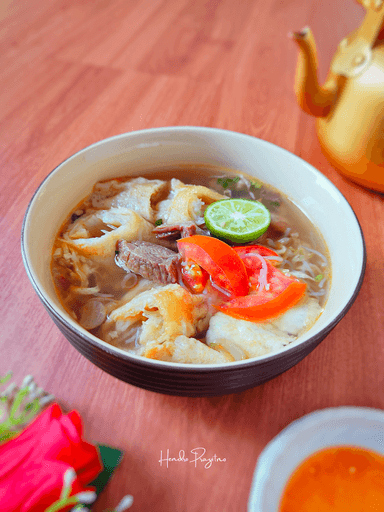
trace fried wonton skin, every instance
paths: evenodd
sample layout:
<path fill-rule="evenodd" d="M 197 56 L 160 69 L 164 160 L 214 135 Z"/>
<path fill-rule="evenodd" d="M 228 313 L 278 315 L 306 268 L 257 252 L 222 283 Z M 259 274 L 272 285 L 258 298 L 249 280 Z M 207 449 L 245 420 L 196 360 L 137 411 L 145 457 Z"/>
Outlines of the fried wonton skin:
<path fill-rule="evenodd" d="M 106 209 L 115 208 L 127 208 L 133 210 L 148 221 L 154 223 L 154 213 L 153 206 L 158 200 L 167 187 L 167 182 L 160 180 L 150 180 L 140 177 L 127 181 L 121 181 L 114 179 L 109 181 L 97 183 L 94 187 L 90 199 L 91 203 L 94 208 Z"/>
<path fill-rule="evenodd" d="M 187 337 L 193 336 L 196 332 L 203 331 L 209 323 L 208 309 L 202 296 L 192 294 L 177 284 L 172 284 L 165 286 L 155 287 L 139 294 L 129 302 L 111 312 L 102 329 L 102 338 L 106 341 L 122 348 L 128 339 L 131 344 L 131 332 L 135 331 L 138 335 L 135 339 L 135 346 L 145 345 L 150 342 L 162 343 L 175 340 L 178 336 L 183 335 Z"/>
<path fill-rule="evenodd" d="M 157 220 L 161 219 L 163 224 L 176 224 L 188 222 L 193 222 L 199 225 L 204 224 L 204 210 L 206 206 L 219 199 L 227 199 L 227 197 L 204 186 L 186 185 L 174 177 L 171 181 L 171 189 L 168 198 L 158 203 L 155 216 Z"/>
<path fill-rule="evenodd" d="M 116 242 L 121 239 L 128 241 L 139 240 L 156 243 L 156 236 L 152 233 L 153 229 L 153 225 L 131 209 L 125 208 L 112 208 L 108 210 L 93 211 L 77 219 L 73 224 L 69 225 L 68 230 L 64 232 L 62 238 L 68 245 L 81 255 L 91 259 L 96 262 L 108 265 L 114 264 Z"/>
<path fill-rule="evenodd" d="M 149 343 L 145 346 L 145 351 L 141 354 L 148 358 L 152 359 L 187 364 L 213 364 L 226 363 L 233 360 L 230 355 L 226 355 L 209 347 L 200 341 L 194 338 L 189 338 L 180 334 L 173 342 L 165 342 L 161 344 L 155 342 Z"/>
<path fill-rule="evenodd" d="M 282 315 L 275 319 L 272 323 L 273 327 L 292 336 L 298 337 L 308 330 L 315 322 L 322 312 L 323 310 L 315 298 L 309 298 L 306 300 L 302 300 L 299 304 L 287 311 Z"/>
<path fill-rule="evenodd" d="M 237 352 L 241 354 L 237 359 L 243 359 L 256 357 L 270 353 L 279 350 L 289 343 L 293 339 L 282 333 L 279 335 L 266 330 L 261 323 L 251 322 L 231 317 L 218 311 L 211 319 L 206 338 L 208 346 L 214 347 L 220 350 L 223 348 L 231 353 Z"/>
<path fill-rule="evenodd" d="M 253 358 L 277 351 L 293 341 L 313 324 L 322 311 L 317 301 L 311 298 L 307 298 L 273 321 L 263 322 L 252 322 L 234 318 L 221 312 L 217 313 L 211 318 L 206 338 L 207 344 L 217 349 L 224 348 L 232 353 L 237 352 L 237 359 Z"/>

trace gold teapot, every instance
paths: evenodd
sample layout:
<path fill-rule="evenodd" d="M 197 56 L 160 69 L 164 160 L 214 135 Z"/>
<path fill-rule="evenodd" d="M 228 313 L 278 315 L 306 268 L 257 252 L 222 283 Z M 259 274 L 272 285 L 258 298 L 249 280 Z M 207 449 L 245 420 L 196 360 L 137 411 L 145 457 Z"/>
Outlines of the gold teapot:
<path fill-rule="evenodd" d="M 362 25 L 341 41 L 332 60 L 329 73 L 323 86 L 319 84 L 317 74 L 317 53 L 314 39 L 309 27 L 291 35 L 300 49 L 295 81 L 295 90 L 298 101 L 303 110 L 317 118 L 316 127 L 322 150 L 329 160 L 340 172 L 356 182 L 368 188 L 384 192 L 384 43 L 380 42 L 380 34 L 384 21 L 384 0 L 357 0 L 367 9 Z"/>

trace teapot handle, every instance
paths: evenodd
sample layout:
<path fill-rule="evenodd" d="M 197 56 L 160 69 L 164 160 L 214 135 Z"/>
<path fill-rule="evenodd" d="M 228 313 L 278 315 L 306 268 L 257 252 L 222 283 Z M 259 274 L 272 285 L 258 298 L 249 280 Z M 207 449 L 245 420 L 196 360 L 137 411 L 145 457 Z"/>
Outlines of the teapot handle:
<path fill-rule="evenodd" d="M 384 23 L 384 0 L 355 0 L 366 9 L 366 14 L 361 26 L 357 30 L 355 34 L 357 37 L 363 40 L 372 48 L 376 41 L 380 31 Z"/>

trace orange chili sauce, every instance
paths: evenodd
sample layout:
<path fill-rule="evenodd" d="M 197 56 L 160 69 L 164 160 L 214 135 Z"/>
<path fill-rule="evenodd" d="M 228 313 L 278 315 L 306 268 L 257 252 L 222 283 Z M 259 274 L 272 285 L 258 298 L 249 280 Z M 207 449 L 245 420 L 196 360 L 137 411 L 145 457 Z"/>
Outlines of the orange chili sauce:
<path fill-rule="evenodd" d="M 384 512 L 384 456 L 369 450 L 346 446 L 336 446 L 319 451 L 303 461 L 292 474 L 286 486 L 280 503 L 279 512 Z"/>

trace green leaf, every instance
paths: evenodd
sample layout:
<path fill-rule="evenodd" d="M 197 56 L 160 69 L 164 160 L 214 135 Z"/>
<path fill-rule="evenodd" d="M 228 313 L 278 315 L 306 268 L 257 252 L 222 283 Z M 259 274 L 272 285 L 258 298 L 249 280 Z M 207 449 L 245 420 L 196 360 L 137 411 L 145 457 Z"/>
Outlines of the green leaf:
<path fill-rule="evenodd" d="M 30 390 L 28 385 L 21 389 L 17 389 L 17 387 L 13 387 L 11 394 L 15 393 L 13 397 L 9 398 L 9 396 L 0 397 L 0 403 L 5 403 L 11 399 L 9 412 L 6 407 L 0 407 L 0 443 L 5 442 L 17 435 L 23 425 L 29 423 L 41 409 L 39 399 L 37 398 L 25 404 L 25 398 L 29 396 Z M 8 375 L 0 379 L 0 384 L 6 384 L 12 375 L 10 372 Z"/>
<path fill-rule="evenodd" d="M 90 483 L 91 486 L 95 486 L 97 495 L 99 495 L 105 487 L 110 479 L 114 471 L 121 461 L 122 460 L 123 452 L 115 448 L 109 446 L 103 445 L 97 445 L 99 450 L 102 464 L 104 469 L 103 470 L 94 481 Z"/>
<path fill-rule="evenodd" d="M 7 431 L 3 433 L 0 432 L 0 444 L 10 440 L 18 434 L 18 432 L 14 431 Z"/>
<path fill-rule="evenodd" d="M 12 376 L 12 372 L 9 372 L 8 374 L 3 377 L 0 378 L 0 385 L 4 384 L 8 382 Z"/>

